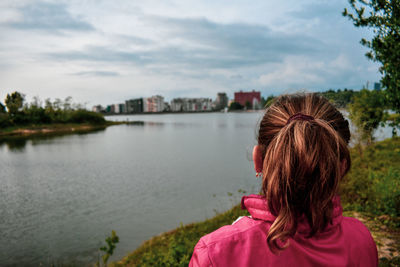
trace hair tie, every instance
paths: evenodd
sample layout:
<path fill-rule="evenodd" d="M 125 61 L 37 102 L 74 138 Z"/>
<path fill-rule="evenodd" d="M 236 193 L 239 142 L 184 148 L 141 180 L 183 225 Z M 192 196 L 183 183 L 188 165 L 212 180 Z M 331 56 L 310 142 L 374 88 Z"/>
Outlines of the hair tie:
<path fill-rule="evenodd" d="M 297 113 L 293 115 L 292 115 L 288 120 L 286 124 L 286 125 L 290 123 L 293 120 L 302 120 L 309 121 L 314 120 L 314 117 L 312 116 L 306 115 L 301 113 Z"/>

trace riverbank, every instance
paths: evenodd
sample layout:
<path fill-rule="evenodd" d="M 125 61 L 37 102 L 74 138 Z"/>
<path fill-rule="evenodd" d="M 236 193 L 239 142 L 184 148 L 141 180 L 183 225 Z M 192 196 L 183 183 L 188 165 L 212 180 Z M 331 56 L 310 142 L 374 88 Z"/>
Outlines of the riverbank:
<path fill-rule="evenodd" d="M 106 121 L 105 123 L 99 124 L 82 123 L 64 124 L 44 124 L 34 125 L 14 126 L 5 128 L 0 130 L 0 140 L 5 138 L 16 137 L 23 137 L 38 136 L 55 135 L 73 133 L 81 133 L 94 131 L 104 129 L 110 126 L 116 125 L 127 124 L 131 124 L 134 122 L 124 122 Z"/>
<path fill-rule="evenodd" d="M 378 142 L 364 149 L 361 154 L 358 147 L 351 148 L 352 168 L 348 175 L 343 179 L 341 191 L 344 216 L 355 217 L 364 223 L 369 229 L 378 247 L 378 255 L 380 259 L 380 266 L 400 266 L 400 218 L 399 214 L 400 178 L 400 138 L 397 137 Z M 163 265 L 180 266 L 187 266 L 194 248 L 200 237 L 215 230 L 224 225 L 230 224 L 240 216 L 248 215 L 247 211 L 241 210 L 239 205 L 223 213 L 202 222 L 181 226 L 169 232 L 164 233 L 145 242 L 141 246 L 118 262 L 114 262 L 111 266 L 159 266 Z"/>

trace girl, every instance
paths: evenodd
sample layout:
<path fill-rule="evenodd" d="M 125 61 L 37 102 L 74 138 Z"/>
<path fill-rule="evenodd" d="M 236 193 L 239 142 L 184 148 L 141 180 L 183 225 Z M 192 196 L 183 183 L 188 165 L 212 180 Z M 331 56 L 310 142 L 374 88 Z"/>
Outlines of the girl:
<path fill-rule="evenodd" d="M 258 143 L 253 150 L 253 158 L 256 175 L 262 177 L 262 195 L 251 195 L 242 197 L 242 208 L 247 209 L 251 216 L 241 218 L 232 225 L 225 226 L 201 238 L 195 247 L 189 266 L 378 266 L 376 245 L 367 228 L 357 219 L 342 216 L 342 208 L 337 194 L 339 182 L 349 170 L 351 162 L 347 145 L 350 139 L 349 125 L 340 112 L 322 96 L 313 93 L 301 94 L 279 96 L 267 109 L 260 125 L 258 135 Z"/>

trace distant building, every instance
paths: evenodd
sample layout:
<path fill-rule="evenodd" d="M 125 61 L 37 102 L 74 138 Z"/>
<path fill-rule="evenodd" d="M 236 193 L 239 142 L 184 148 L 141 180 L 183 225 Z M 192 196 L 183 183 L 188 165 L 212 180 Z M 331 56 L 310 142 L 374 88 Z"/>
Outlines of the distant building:
<path fill-rule="evenodd" d="M 377 91 L 381 90 L 381 83 L 379 83 L 375 82 L 374 85 L 374 90 L 379 90 Z"/>
<path fill-rule="evenodd" d="M 208 98 L 192 98 L 194 99 L 190 99 L 189 102 L 191 106 L 191 110 L 189 111 L 208 111 L 212 110 L 212 99 Z"/>
<path fill-rule="evenodd" d="M 181 112 L 179 111 L 186 112 L 207 111 L 212 111 L 212 99 L 208 98 L 176 98 L 171 101 L 171 105 L 170 107 L 172 112 Z"/>
<path fill-rule="evenodd" d="M 217 94 L 217 97 L 215 103 L 215 109 L 220 110 L 221 110 L 228 106 L 228 98 L 226 94 L 227 93 L 221 92 Z"/>
<path fill-rule="evenodd" d="M 168 111 L 166 112 L 170 111 L 171 111 L 171 110 L 170 106 L 168 102 L 164 102 L 164 111 Z"/>
<path fill-rule="evenodd" d="M 170 108 L 172 112 L 177 112 L 184 111 L 184 109 L 185 99 L 183 98 L 176 98 L 171 101 Z"/>
<path fill-rule="evenodd" d="M 156 95 L 148 98 L 144 98 L 143 101 L 143 112 L 163 112 L 164 110 L 164 97 L 163 97 L 159 95 Z"/>
<path fill-rule="evenodd" d="M 138 99 L 133 99 L 125 101 L 125 112 L 123 113 L 139 113 L 144 112 L 143 103 L 143 98 L 136 98 Z"/>
<path fill-rule="evenodd" d="M 103 107 L 100 105 L 95 105 L 97 106 L 93 106 L 92 110 L 93 112 L 97 112 L 100 113 L 105 111 Z"/>
<path fill-rule="evenodd" d="M 235 102 L 237 102 L 241 104 L 242 106 L 247 107 L 250 105 L 252 109 L 254 109 L 258 108 L 261 102 L 261 92 L 253 90 L 254 91 L 248 92 L 239 91 L 241 92 L 235 92 L 234 95 Z"/>
<path fill-rule="evenodd" d="M 125 113 L 126 113 L 126 105 L 123 103 L 117 105 L 119 105 L 119 113 L 122 113 L 120 114 Z"/>
<path fill-rule="evenodd" d="M 112 107 L 113 113 L 119 114 L 120 112 L 119 104 L 113 104 Z"/>

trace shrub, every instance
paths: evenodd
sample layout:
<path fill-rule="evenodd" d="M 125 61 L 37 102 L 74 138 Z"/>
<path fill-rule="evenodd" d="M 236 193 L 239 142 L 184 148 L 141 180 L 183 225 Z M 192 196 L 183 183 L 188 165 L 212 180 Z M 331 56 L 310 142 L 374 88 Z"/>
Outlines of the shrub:
<path fill-rule="evenodd" d="M 351 149 L 352 167 L 349 173 L 345 176 L 341 186 L 341 194 L 343 205 L 360 211 L 365 211 L 377 215 L 382 215 L 384 214 L 396 217 L 400 216 L 400 168 L 399 164 L 400 160 L 400 138 L 397 137 L 379 142 L 367 147 L 360 155 L 357 148 Z"/>
<path fill-rule="evenodd" d="M 70 119 L 69 117 L 69 122 L 76 123 L 87 123 L 100 124 L 105 123 L 105 120 L 102 114 L 81 109 L 70 112 L 72 113 Z"/>

